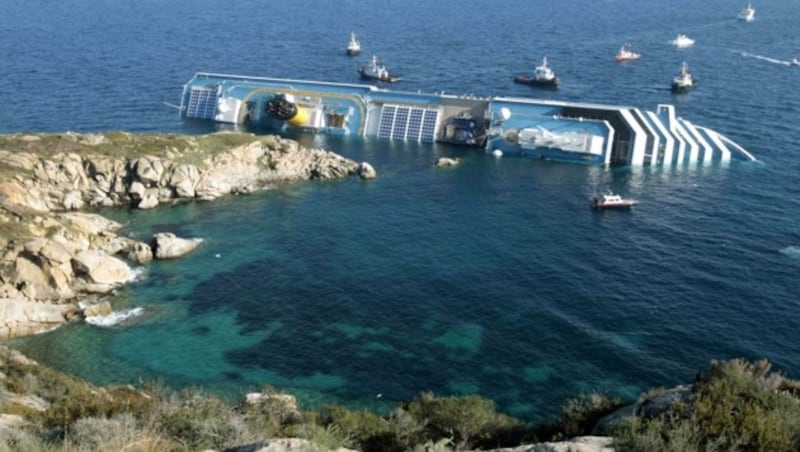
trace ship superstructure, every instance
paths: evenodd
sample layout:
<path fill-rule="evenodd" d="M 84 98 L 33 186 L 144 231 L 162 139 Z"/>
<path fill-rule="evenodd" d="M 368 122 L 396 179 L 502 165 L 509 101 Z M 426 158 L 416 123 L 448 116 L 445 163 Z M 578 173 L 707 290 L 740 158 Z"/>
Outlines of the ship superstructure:
<path fill-rule="evenodd" d="M 285 130 L 338 135 L 373 136 L 384 139 L 446 143 L 479 147 L 487 152 L 523 155 L 546 159 L 613 165 L 674 165 L 688 163 L 755 159 L 748 151 L 721 134 L 678 117 L 672 105 L 659 104 L 655 112 L 628 107 L 509 97 L 482 97 L 402 92 L 383 89 L 370 85 L 253 77 L 200 72 L 184 86 L 180 112 L 184 117 L 245 125 L 279 132 Z"/>

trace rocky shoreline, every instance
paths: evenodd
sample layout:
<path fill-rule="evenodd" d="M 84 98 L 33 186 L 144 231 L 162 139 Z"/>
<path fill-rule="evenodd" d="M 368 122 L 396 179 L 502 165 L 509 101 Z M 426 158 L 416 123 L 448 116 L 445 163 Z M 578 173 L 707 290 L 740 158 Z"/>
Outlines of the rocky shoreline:
<path fill-rule="evenodd" d="M 171 259 L 190 252 L 203 241 L 198 238 L 179 238 L 165 230 L 145 243 L 120 235 L 121 224 L 85 210 L 104 207 L 148 209 L 177 202 L 208 201 L 231 194 L 250 193 L 278 185 L 302 181 L 341 178 L 357 175 L 363 179 L 375 178 L 375 171 L 367 162 L 358 163 L 328 151 L 302 147 L 295 141 L 273 136 L 232 133 L 221 133 L 199 136 L 130 134 L 126 133 L 82 134 L 68 132 L 61 134 L 17 134 L 0 136 L 0 318 L 0 337 L 6 338 L 43 332 L 75 319 L 112 313 L 110 294 L 115 287 L 133 280 L 135 273 L 131 266 L 143 265 L 153 259 Z"/>

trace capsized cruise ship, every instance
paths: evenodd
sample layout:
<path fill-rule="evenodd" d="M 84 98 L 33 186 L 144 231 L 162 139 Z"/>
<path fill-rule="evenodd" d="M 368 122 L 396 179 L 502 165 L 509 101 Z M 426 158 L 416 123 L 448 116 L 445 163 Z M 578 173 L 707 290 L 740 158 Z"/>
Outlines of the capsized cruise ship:
<path fill-rule="evenodd" d="M 250 126 L 258 129 L 358 136 L 374 136 L 382 139 L 446 143 L 477 147 L 495 155 L 512 154 L 544 159 L 607 165 L 672 165 L 738 160 L 756 160 L 749 152 L 725 136 L 677 116 L 673 105 L 660 104 L 654 112 L 629 107 L 510 97 L 481 97 L 431 93 L 415 93 L 389 90 L 369 85 L 255 77 L 199 72 L 184 87 L 180 109 L 182 117 Z"/>

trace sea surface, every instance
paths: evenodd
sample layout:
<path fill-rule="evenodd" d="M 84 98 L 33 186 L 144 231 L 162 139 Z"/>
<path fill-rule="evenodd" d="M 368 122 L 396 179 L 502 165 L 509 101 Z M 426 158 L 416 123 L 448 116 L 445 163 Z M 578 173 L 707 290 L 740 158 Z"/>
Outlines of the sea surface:
<path fill-rule="evenodd" d="M 405 78 L 395 89 L 482 95 L 507 95 L 628 105 L 654 110 L 659 103 L 673 103 L 682 117 L 725 134 L 757 156 L 759 162 L 668 168 L 603 168 L 509 157 L 497 159 L 471 148 L 353 138 L 294 136 L 305 145 L 325 148 L 374 166 L 380 177 L 368 183 L 354 179 L 297 184 L 256 194 L 144 211 L 103 211 L 125 224 L 125 233 L 144 240 L 163 230 L 205 241 L 187 258 L 148 264 L 136 282 L 116 291 L 115 317 L 68 325 L 53 332 L 11 342 L 37 360 L 103 385 L 158 380 L 175 387 L 197 387 L 232 397 L 268 386 L 295 393 L 305 409 L 331 403 L 385 410 L 426 390 L 442 395 L 479 393 L 494 400 L 501 410 L 529 421 L 554 416 L 564 399 L 591 390 L 631 399 L 650 387 L 687 383 L 713 359 L 767 358 L 783 373 L 800 379 L 800 177 L 800 69 L 787 64 L 800 54 L 800 1 L 759 0 L 754 23 L 736 21 L 743 0 L 633 0 L 495 1 L 359 0 L 286 2 L 185 0 L 5 0 L 0 18 L 0 133 L 126 130 L 133 132 L 209 133 L 226 127 L 181 121 L 176 108 L 184 83 L 199 71 L 357 83 L 356 69 L 374 54 Z M 543 91 L 510 82 L 515 74 L 530 71 L 545 55 L 563 82 L 559 91 Z M 631 212 L 594 212 L 588 205 L 592 195 L 607 188 L 642 201 Z M 667 87 L 685 60 L 701 85 L 688 95 L 674 96 Z M 612 57 L 626 41 L 645 57 L 621 66 Z M 355 59 L 343 54 L 351 31 L 357 32 L 365 52 Z M 680 32 L 696 39 L 695 47 L 679 50 L 668 44 Z M 438 156 L 460 157 L 462 165 L 441 170 L 432 164 Z"/>

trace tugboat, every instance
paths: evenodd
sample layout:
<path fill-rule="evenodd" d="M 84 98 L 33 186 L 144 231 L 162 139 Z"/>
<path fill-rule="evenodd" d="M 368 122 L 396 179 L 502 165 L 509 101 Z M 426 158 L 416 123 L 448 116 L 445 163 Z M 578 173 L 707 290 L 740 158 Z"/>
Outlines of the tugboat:
<path fill-rule="evenodd" d="M 374 54 L 369 67 L 362 67 L 357 70 L 363 80 L 376 81 L 390 83 L 395 83 L 401 80 L 399 76 L 391 74 L 389 72 L 376 56 Z"/>
<path fill-rule="evenodd" d="M 638 204 L 638 201 L 633 199 L 625 199 L 620 196 L 609 191 L 598 197 L 595 197 L 593 201 L 593 207 L 598 210 L 619 209 L 629 209 L 634 205 Z"/>
<path fill-rule="evenodd" d="M 346 52 L 348 56 L 355 56 L 361 53 L 361 47 L 359 41 L 358 41 L 354 32 L 351 32 L 350 40 L 347 46 Z"/>
<path fill-rule="evenodd" d="M 673 93 L 685 93 L 690 91 L 696 86 L 696 82 L 693 79 L 686 62 L 683 62 L 679 73 L 673 80 L 671 84 L 671 89 Z"/>
<path fill-rule="evenodd" d="M 553 88 L 557 88 L 560 82 L 559 79 L 548 65 L 547 58 L 544 57 L 541 65 L 535 67 L 533 76 L 523 75 L 518 75 L 514 78 L 514 82 L 524 84 Z"/>
<path fill-rule="evenodd" d="M 752 22 L 755 18 L 755 10 L 749 2 L 747 6 L 741 10 L 737 17 L 740 20 L 747 22 Z"/>
<path fill-rule="evenodd" d="M 678 48 L 685 48 L 693 46 L 696 40 L 690 38 L 684 34 L 678 34 L 676 38 L 670 42 L 671 44 Z"/>
<path fill-rule="evenodd" d="M 625 62 L 635 60 L 641 58 L 642 56 L 640 53 L 634 52 L 630 50 L 630 44 L 624 44 L 620 49 L 616 55 L 614 59 L 618 62 Z"/>

